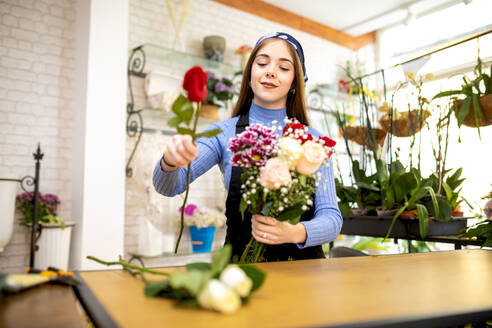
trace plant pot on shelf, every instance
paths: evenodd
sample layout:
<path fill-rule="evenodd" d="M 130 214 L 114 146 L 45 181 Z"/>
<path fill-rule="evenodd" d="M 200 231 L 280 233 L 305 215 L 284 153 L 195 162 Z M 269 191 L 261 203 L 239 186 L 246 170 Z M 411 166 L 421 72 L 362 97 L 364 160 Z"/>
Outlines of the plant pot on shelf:
<path fill-rule="evenodd" d="M 219 107 L 215 105 L 211 104 L 203 104 L 200 110 L 199 115 L 201 117 L 217 120 L 218 122 L 219 118 Z"/>
<path fill-rule="evenodd" d="M 190 226 L 189 229 L 191 238 L 192 248 L 194 253 L 200 253 L 211 252 L 216 228 L 215 226 L 211 226 L 200 228 L 194 226 Z"/>
<path fill-rule="evenodd" d="M 478 127 L 487 126 L 492 124 L 492 94 L 488 94 L 480 97 L 479 103 L 479 107 L 482 115 L 482 117 L 478 119 Z M 477 127 L 475 119 L 475 113 L 473 103 L 470 103 L 469 110 L 463 121 L 463 125 L 474 128 Z M 462 103 L 463 105 L 463 100 L 457 100 L 453 108 L 454 111 L 457 117 L 461 109 Z"/>
<path fill-rule="evenodd" d="M 217 35 L 212 35 L 204 37 L 203 41 L 203 45 L 204 55 L 207 59 L 219 62 L 223 61 L 224 54 L 226 43 L 226 41 L 224 37 Z"/>
<path fill-rule="evenodd" d="M 41 224 L 41 234 L 37 242 L 39 248 L 35 254 L 35 267 L 41 269 L 45 269 L 49 266 L 64 270 L 68 269 L 69 256 L 70 252 L 71 235 L 73 227 L 75 226 L 75 222 L 67 221 L 64 225 L 58 224 Z"/>
<path fill-rule="evenodd" d="M 11 179 L 0 180 L 0 207 L 2 210 L 0 217 L 0 253 L 3 252 L 4 248 L 10 240 L 13 231 L 13 227 L 15 211 L 15 205 L 16 193 L 18 181 Z"/>

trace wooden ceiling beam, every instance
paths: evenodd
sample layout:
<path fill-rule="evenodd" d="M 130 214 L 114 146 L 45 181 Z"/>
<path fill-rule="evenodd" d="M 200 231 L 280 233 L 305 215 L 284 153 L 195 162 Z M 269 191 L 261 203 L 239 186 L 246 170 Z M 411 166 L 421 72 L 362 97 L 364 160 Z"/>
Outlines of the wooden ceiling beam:
<path fill-rule="evenodd" d="M 270 4 L 260 0 L 211 0 L 230 7 L 279 23 L 327 40 L 348 48 L 355 50 L 375 42 L 375 31 L 355 37 L 314 21 L 305 17 L 301 16 L 289 11 Z"/>

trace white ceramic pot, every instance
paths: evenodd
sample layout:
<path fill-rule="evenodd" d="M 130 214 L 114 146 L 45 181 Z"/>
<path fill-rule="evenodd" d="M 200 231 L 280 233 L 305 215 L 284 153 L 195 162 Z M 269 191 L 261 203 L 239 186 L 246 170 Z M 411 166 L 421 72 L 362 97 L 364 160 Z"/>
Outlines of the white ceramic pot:
<path fill-rule="evenodd" d="M 13 227 L 15 211 L 15 202 L 17 187 L 20 182 L 16 181 L 0 180 L 0 210 L 1 208 L 0 217 L 0 253 L 3 252 L 4 248 L 10 240 L 13 231 Z"/>
<path fill-rule="evenodd" d="M 35 252 L 34 266 L 39 269 L 45 269 L 49 266 L 64 270 L 68 270 L 69 256 L 70 252 L 71 232 L 76 223 L 72 222 L 66 222 L 63 229 L 60 224 L 43 224 L 41 235 L 37 243 L 39 249 Z"/>

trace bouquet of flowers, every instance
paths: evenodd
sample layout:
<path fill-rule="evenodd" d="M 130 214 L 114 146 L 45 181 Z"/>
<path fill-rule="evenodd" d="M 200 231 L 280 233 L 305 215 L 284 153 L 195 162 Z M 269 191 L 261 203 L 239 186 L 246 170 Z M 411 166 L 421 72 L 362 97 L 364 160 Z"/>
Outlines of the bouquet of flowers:
<path fill-rule="evenodd" d="M 314 137 L 305 125 L 286 119 L 286 124 L 279 139 L 276 134 L 277 126 L 271 128 L 258 124 L 251 125 L 230 141 L 229 150 L 234 153 L 231 158 L 232 165 L 246 168 L 241 176 L 241 182 L 242 198 L 240 204 L 240 211 L 244 220 L 244 213 L 247 209 L 251 214 L 259 214 L 273 217 L 280 221 L 287 221 L 293 224 L 298 223 L 302 214 L 310 208 L 313 204 L 312 196 L 322 174 L 317 169 L 322 165 L 327 165 L 327 159 L 331 156 L 335 142 L 327 137 Z M 266 245 L 258 242 L 252 237 L 240 259 L 240 263 L 261 262 Z"/>
<path fill-rule="evenodd" d="M 188 226 L 196 226 L 197 228 L 201 228 L 205 227 L 212 226 L 220 227 L 224 225 L 226 221 L 226 216 L 221 212 L 217 210 L 205 207 L 199 209 L 197 205 L 193 204 L 189 204 L 185 207 L 184 214 L 184 224 Z M 178 211 L 181 212 L 181 206 Z"/>

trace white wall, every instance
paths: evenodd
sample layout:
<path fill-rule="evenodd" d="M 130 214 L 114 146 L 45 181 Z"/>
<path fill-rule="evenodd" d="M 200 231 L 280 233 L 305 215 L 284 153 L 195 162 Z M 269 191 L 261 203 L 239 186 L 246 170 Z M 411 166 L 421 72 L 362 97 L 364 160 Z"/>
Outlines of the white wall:
<path fill-rule="evenodd" d="M 28 175 L 34 175 L 34 162 L 32 154 L 39 142 L 45 155 L 41 163 L 40 192 L 45 193 L 53 193 L 58 195 L 62 202 L 58 211 L 59 216 L 70 219 L 72 199 L 71 192 L 72 144 L 73 114 L 73 90 L 75 47 L 74 35 L 75 13 L 74 1 L 28 1 L 9 0 L 0 2 L 0 165 L 1 171 L 18 178 Z M 0 254 L 0 271 L 21 271 L 29 264 L 29 230 L 15 223 L 13 237 L 4 252 Z"/>

